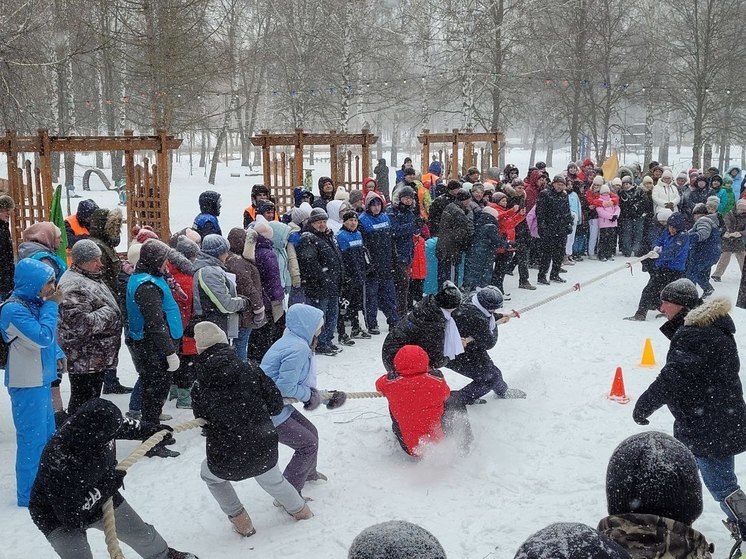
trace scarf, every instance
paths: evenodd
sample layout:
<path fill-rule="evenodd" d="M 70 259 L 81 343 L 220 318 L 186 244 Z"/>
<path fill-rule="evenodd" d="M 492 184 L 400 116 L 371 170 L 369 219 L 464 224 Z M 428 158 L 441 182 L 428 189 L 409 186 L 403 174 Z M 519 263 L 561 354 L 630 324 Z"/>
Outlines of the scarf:
<path fill-rule="evenodd" d="M 464 352 L 463 344 L 461 338 L 457 325 L 451 315 L 452 310 L 448 309 L 441 309 L 445 320 L 444 345 L 443 350 L 443 354 L 450 359 L 454 359 L 458 355 Z"/>
<path fill-rule="evenodd" d="M 489 327 L 491 333 L 494 333 L 496 326 L 496 322 L 494 314 L 488 311 L 483 307 L 481 305 L 478 300 L 476 293 L 472 296 L 471 303 L 477 308 L 486 316 L 490 318 Z"/>

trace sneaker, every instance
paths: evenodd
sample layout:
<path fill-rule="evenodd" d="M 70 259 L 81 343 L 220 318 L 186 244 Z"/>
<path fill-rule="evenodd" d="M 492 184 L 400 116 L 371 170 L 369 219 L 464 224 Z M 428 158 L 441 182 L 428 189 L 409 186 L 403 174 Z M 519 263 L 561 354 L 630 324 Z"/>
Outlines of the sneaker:
<path fill-rule="evenodd" d="M 154 447 L 150 450 L 145 453 L 145 457 L 148 457 L 174 458 L 180 456 L 180 453 L 167 448 L 161 443 L 159 443 Z"/>
<path fill-rule="evenodd" d="M 371 335 L 367 332 L 363 330 L 353 330 L 350 337 L 354 339 L 371 339 Z"/>
<path fill-rule="evenodd" d="M 348 335 L 344 335 L 344 336 L 339 337 L 339 342 L 341 345 L 348 346 L 354 346 L 355 342 L 351 340 L 349 336 Z"/>
<path fill-rule="evenodd" d="M 339 353 L 343 350 L 340 347 L 334 344 L 330 344 L 330 348 L 337 353 Z"/>
<path fill-rule="evenodd" d="M 707 289 L 703 292 L 702 297 L 703 299 L 708 297 L 714 293 L 714 288 L 711 288 Z"/>
<path fill-rule="evenodd" d="M 581 262 L 584 260 L 582 256 L 580 255 L 575 255 L 571 258 L 573 258 L 574 262 Z"/>
<path fill-rule="evenodd" d="M 229 515 L 229 519 L 233 526 L 234 531 L 244 537 L 249 537 L 255 534 L 256 531 L 250 518 L 246 510 L 242 508 L 240 512 L 235 516 L 231 517 Z"/>
<path fill-rule="evenodd" d="M 519 283 L 519 289 L 534 290 L 536 290 L 536 287 L 529 282 Z"/>
<path fill-rule="evenodd" d="M 568 282 L 559 276 L 553 276 L 555 277 L 550 277 L 550 281 L 558 283 L 564 283 Z M 562 273 L 561 269 L 560 272 L 561 273 Z"/>
<path fill-rule="evenodd" d="M 634 321 L 645 321 L 647 316 L 636 314 L 635 315 L 623 318 L 625 319 L 623 320 Z"/>
<path fill-rule="evenodd" d="M 550 285 L 550 282 L 545 278 L 547 277 L 540 277 L 537 279 L 537 283 L 543 285 Z"/>
<path fill-rule="evenodd" d="M 130 387 L 124 386 L 119 383 L 111 386 L 104 386 L 102 390 L 102 394 L 128 394 L 132 392 L 134 388 Z"/>
<path fill-rule="evenodd" d="M 563 260 L 563 265 L 565 265 L 574 266 L 575 264 L 572 259 L 571 257 L 566 257 L 564 261 Z"/>
<path fill-rule="evenodd" d="M 711 279 L 716 282 L 721 282 L 721 277 L 717 276 L 711 276 Z"/>
<path fill-rule="evenodd" d="M 317 347 L 315 351 L 316 355 L 332 356 L 336 356 L 338 352 L 333 349 L 330 347 Z"/>
<path fill-rule="evenodd" d="M 559 271 L 560 274 L 565 273 L 567 273 L 567 270 L 563 268 L 560 268 Z"/>
<path fill-rule="evenodd" d="M 379 328 L 375 327 L 374 328 L 370 328 L 368 329 L 368 333 L 372 335 L 379 335 L 380 333 L 380 332 Z"/>
<path fill-rule="evenodd" d="M 500 394 L 495 393 L 496 399 L 525 399 L 527 396 L 525 392 L 519 389 L 515 388 L 508 388 L 504 393 Z"/>
<path fill-rule="evenodd" d="M 168 552 L 167 559 L 199 559 L 197 556 L 191 553 L 178 551 L 168 547 Z"/>

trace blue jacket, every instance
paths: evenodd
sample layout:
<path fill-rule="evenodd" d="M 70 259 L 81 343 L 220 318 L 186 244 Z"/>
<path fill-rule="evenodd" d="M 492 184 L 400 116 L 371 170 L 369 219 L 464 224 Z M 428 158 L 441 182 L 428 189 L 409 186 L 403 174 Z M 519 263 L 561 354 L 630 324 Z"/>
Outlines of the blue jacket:
<path fill-rule="evenodd" d="M 47 385 L 57 379 L 57 359 L 63 358 L 64 354 L 56 342 L 56 335 L 58 316 L 58 304 L 53 301 L 43 301 L 38 295 L 43 286 L 54 277 L 54 270 L 44 263 L 30 258 L 19 260 L 14 273 L 15 288 L 10 297 L 24 302 L 6 302 L 0 311 L 0 330 L 6 342 L 11 341 L 5 376 L 5 385 L 10 388 L 27 388 Z"/>
<path fill-rule="evenodd" d="M 736 200 L 740 199 L 742 191 L 742 186 L 744 178 L 744 174 L 740 167 L 736 166 L 732 166 L 728 169 L 727 174 L 731 175 L 729 174 L 735 169 L 739 171 L 736 176 L 731 178 L 733 181 L 732 186 L 734 195 Z"/>
<path fill-rule="evenodd" d="M 360 285 L 364 282 L 366 274 L 365 247 L 364 247 L 362 235 L 358 230 L 352 232 L 348 230 L 343 226 L 336 235 L 337 242 L 342 253 L 345 269 L 344 274 L 346 279 Z"/>
<path fill-rule="evenodd" d="M 694 269 L 709 268 L 717 262 L 721 253 L 721 239 L 717 215 L 707 215 L 696 220 L 694 226 L 688 233 L 690 244 L 689 257 L 690 267 Z"/>
<path fill-rule="evenodd" d="M 394 250 L 393 233 L 388 215 L 383 211 L 376 216 L 371 215 L 368 210 L 360 214 L 359 220 L 365 246 L 369 251 L 371 263 L 369 273 L 372 279 L 391 279 L 393 275 L 394 264 L 396 255 Z"/>
<path fill-rule="evenodd" d="M 203 238 L 209 234 L 213 234 L 222 235 L 221 229 L 218 220 L 216 216 L 208 213 L 199 213 L 194 220 L 193 227 Z"/>
<path fill-rule="evenodd" d="M 655 268 L 664 268 L 684 272 L 686 268 L 686 264 L 689 251 L 689 238 L 686 232 L 678 232 L 675 236 L 671 236 L 667 228 L 656 241 L 654 246 L 660 246 L 662 250 L 659 257 L 655 261 Z"/>
<path fill-rule="evenodd" d="M 393 205 L 387 208 L 387 213 L 391 226 L 398 260 L 409 266 L 412 262 L 414 249 L 413 236 L 416 229 L 414 209 L 414 206 L 408 207 L 400 204 L 395 207 Z"/>
<path fill-rule="evenodd" d="M 312 363 L 314 356 L 311 346 L 314 336 L 323 324 L 323 311 L 309 305 L 297 304 L 290 306 L 286 314 L 286 328 L 281 338 L 274 343 L 263 357 L 260 366 L 263 372 L 273 380 L 283 397 L 297 399 L 305 403 L 311 396 L 311 388 L 316 388 L 316 380 L 312 371 Z M 278 426 L 288 419 L 294 408 L 290 405 L 285 405 L 280 413 L 272 417 L 273 425 Z"/>
<path fill-rule="evenodd" d="M 32 241 L 23 241 L 19 247 L 19 259 L 28 258 L 40 261 L 52 267 L 54 271 L 56 281 L 59 281 L 63 273 L 67 270 L 67 263 L 55 253 L 45 246 L 39 243 Z"/>
<path fill-rule="evenodd" d="M 129 326 L 129 336 L 132 340 L 139 341 L 144 339 L 145 334 L 144 330 L 145 322 L 143 314 L 135 299 L 135 294 L 138 288 L 146 282 L 150 282 L 159 287 L 163 294 L 163 311 L 168 324 L 171 338 L 178 339 L 183 336 L 183 325 L 180 310 L 165 279 L 141 272 L 136 272 L 130 276 L 127 286 L 127 294 L 126 301 Z"/>

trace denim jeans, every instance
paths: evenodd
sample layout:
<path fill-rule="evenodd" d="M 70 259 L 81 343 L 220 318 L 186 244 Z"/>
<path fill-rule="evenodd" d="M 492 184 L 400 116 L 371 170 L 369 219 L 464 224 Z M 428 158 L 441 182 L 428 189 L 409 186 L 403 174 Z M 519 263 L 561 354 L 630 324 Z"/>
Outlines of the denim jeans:
<path fill-rule="evenodd" d="M 139 376 L 133 388 L 131 395 L 130 393 L 129 411 L 137 412 L 141 412 L 142 402 L 142 384 Z"/>
<path fill-rule="evenodd" d="M 631 219 L 620 219 L 618 223 L 619 241 L 619 246 L 620 250 L 625 257 L 629 257 L 638 253 L 642 241 L 644 221 L 642 217 Z"/>
<path fill-rule="evenodd" d="M 317 308 L 324 312 L 324 324 L 318 340 L 318 347 L 329 348 L 332 344 L 333 338 L 336 328 L 338 317 L 338 305 L 339 295 L 317 299 L 309 299 L 308 304 Z"/>
<path fill-rule="evenodd" d="M 711 266 L 704 266 L 700 263 L 695 263 L 687 265 L 686 273 L 686 277 L 705 291 L 711 291 L 713 288 L 709 280 L 710 278 Z"/>
<path fill-rule="evenodd" d="M 714 458 L 695 456 L 696 461 L 706 487 L 715 500 L 719 502 L 721 508 L 731 520 L 738 521 L 725 503 L 725 498 L 739 488 L 738 481 L 734 471 L 735 467 L 734 455 L 724 457 Z"/>
<path fill-rule="evenodd" d="M 232 340 L 232 344 L 236 352 L 237 357 L 244 362 L 248 362 L 248 345 L 252 328 L 239 328 L 238 337 Z"/>

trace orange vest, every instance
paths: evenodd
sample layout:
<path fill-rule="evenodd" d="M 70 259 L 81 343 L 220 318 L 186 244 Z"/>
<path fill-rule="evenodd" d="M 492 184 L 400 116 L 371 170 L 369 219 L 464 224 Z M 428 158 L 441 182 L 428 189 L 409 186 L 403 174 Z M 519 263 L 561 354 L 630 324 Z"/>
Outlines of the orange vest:
<path fill-rule="evenodd" d="M 74 214 L 67 217 L 65 221 L 69 226 L 75 236 L 85 235 L 89 235 L 89 230 L 85 227 L 80 224 L 78 220 L 77 215 Z M 69 242 L 66 250 L 66 254 L 68 267 L 72 266 L 71 245 Z"/>
<path fill-rule="evenodd" d="M 245 210 L 245 212 L 249 214 L 251 217 L 252 221 L 256 221 L 256 214 L 257 208 L 253 205 L 249 205 Z M 273 221 L 279 221 L 279 215 L 277 211 L 275 211 L 275 215 L 274 216 Z"/>

